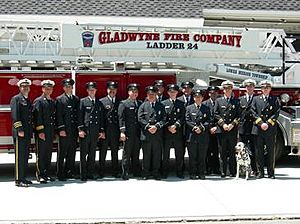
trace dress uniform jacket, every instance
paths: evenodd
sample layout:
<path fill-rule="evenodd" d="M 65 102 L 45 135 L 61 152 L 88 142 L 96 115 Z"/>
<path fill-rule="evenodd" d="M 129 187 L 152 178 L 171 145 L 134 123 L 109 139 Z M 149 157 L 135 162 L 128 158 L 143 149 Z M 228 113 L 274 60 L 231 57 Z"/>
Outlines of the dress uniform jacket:
<path fill-rule="evenodd" d="M 220 172 L 219 158 L 217 136 L 217 134 L 211 134 L 209 131 L 209 143 L 207 156 L 206 163 L 207 168 L 207 172 L 210 173 L 212 172 L 216 174 Z M 215 103 L 211 98 L 207 100 L 202 103 L 207 106 L 210 110 L 211 116 L 211 127 L 216 127 L 216 125 L 214 122 L 214 107 Z"/>
<path fill-rule="evenodd" d="M 143 171 L 146 178 L 150 175 L 151 159 L 152 158 L 153 175 L 157 177 L 159 176 L 159 172 L 161 160 L 161 153 L 163 145 L 162 146 L 163 138 L 163 128 L 165 124 L 165 112 L 163 104 L 156 102 L 153 109 L 152 105 L 149 101 L 145 101 L 138 109 L 138 120 L 141 126 L 141 135 L 143 154 Z M 151 134 L 148 129 L 150 125 L 154 125 L 158 128 L 155 134 Z"/>
<path fill-rule="evenodd" d="M 30 147 L 30 143 L 32 135 L 32 105 L 29 99 L 25 97 L 20 93 L 12 98 L 10 103 L 12 119 L 13 126 L 12 127 L 13 140 L 15 145 L 15 179 L 16 183 L 20 182 L 24 182 L 26 178 L 26 172 L 28 164 L 28 158 Z M 25 132 L 24 133 L 24 137 L 19 137 L 17 133 L 21 131 Z"/>
<path fill-rule="evenodd" d="M 263 95 L 254 97 L 252 104 L 251 111 L 255 119 L 255 124 L 252 130 L 252 134 L 256 135 L 256 153 L 258 170 L 262 176 L 264 172 L 263 168 L 264 166 L 264 146 L 266 146 L 268 162 L 267 166 L 268 176 L 274 176 L 275 156 L 275 150 L 274 148 L 276 139 L 277 127 L 277 120 L 279 115 L 280 109 L 280 104 L 278 98 L 274 96 L 270 96 L 265 100 Z M 263 123 L 267 123 L 269 127 L 265 132 L 259 127 Z"/>
<path fill-rule="evenodd" d="M 240 120 L 240 103 L 238 99 L 231 97 L 228 101 L 225 97 L 216 98 L 214 111 L 215 121 L 217 125 L 217 133 L 221 133 L 218 136 L 218 141 L 220 157 L 220 163 L 222 175 L 226 175 L 227 167 L 227 156 L 229 153 L 229 168 L 231 176 L 235 175 L 236 169 L 236 161 L 235 157 L 234 148 L 237 142 L 237 135 L 238 127 Z M 235 127 L 230 131 L 226 131 L 222 128 L 224 124 L 231 124 Z"/>
<path fill-rule="evenodd" d="M 253 127 L 253 126 L 255 119 L 251 111 L 251 106 L 254 98 L 253 94 L 249 100 L 249 96 L 245 95 L 241 97 L 240 97 L 241 117 L 241 122 L 239 128 L 239 134 L 241 139 L 244 143 L 248 145 L 249 150 L 251 151 L 251 156 L 250 154 L 251 160 L 251 165 L 252 171 L 256 172 L 255 150 L 255 135 L 251 134 Z"/>
<path fill-rule="evenodd" d="M 164 106 L 166 115 L 166 122 L 164 130 L 164 141 L 162 170 L 164 175 L 167 176 L 168 174 L 169 166 L 170 148 L 175 148 L 175 153 L 176 165 L 177 175 L 182 175 L 183 171 L 184 150 L 183 137 L 183 127 L 185 123 L 185 107 L 183 102 L 177 99 L 173 102 L 170 98 L 162 102 Z M 177 126 L 176 127 L 176 133 L 172 134 L 168 129 L 168 127 L 173 125 Z"/>
<path fill-rule="evenodd" d="M 196 104 L 192 104 L 186 108 L 186 114 L 185 116 L 188 136 L 187 140 L 188 144 L 189 159 L 190 165 L 190 173 L 191 177 L 198 175 L 203 176 L 205 172 L 206 166 L 205 159 L 206 161 L 206 156 L 209 140 L 209 134 L 208 136 L 210 125 L 211 120 L 211 116 L 210 109 L 206 105 L 202 104 L 198 106 Z M 199 127 L 202 133 L 198 134 L 195 131 L 195 130 L 196 127 Z"/>
<path fill-rule="evenodd" d="M 55 134 L 55 124 L 56 112 L 55 103 L 53 99 L 48 99 L 43 95 L 34 100 L 33 105 L 33 111 L 35 126 L 35 133 L 36 131 L 35 137 L 36 143 L 37 165 L 37 177 L 47 178 L 49 175 L 53 146 L 53 141 Z M 40 139 L 38 134 L 43 133 L 45 134 L 45 140 Z"/>
<path fill-rule="evenodd" d="M 112 164 L 112 171 L 114 176 L 117 176 L 119 172 L 118 158 L 119 142 L 120 133 L 118 115 L 118 109 L 120 101 L 119 99 L 115 98 L 115 102 L 113 103 L 111 99 L 107 96 L 100 99 L 100 101 L 104 109 L 104 127 L 106 136 L 105 140 L 101 140 L 100 153 L 99 151 L 100 157 L 99 155 L 100 169 L 100 175 L 103 175 L 103 171 L 105 166 L 105 160 L 108 148 L 110 148 L 111 152 Z"/>
<path fill-rule="evenodd" d="M 138 122 L 138 108 L 141 106 L 142 102 L 138 100 L 135 102 L 129 99 L 121 101 L 119 105 L 118 112 L 120 132 L 124 133 L 127 138 L 124 144 L 124 148 L 122 158 L 122 164 L 123 176 L 128 176 L 130 162 L 131 160 L 133 174 L 136 176 L 140 175 L 139 153 L 141 146 L 140 137 L 141 131 L 140 126 Z"/>
<path fill-rule="evenodd" d="M 100 101 L 96 99 L 95 100 L 94 104 L 90 97 L 85 97 L 80 100 L 79 112 L 78 119 L 78 131 L 83 131 L 87 134 L 84 138 L 80 138 L 80 159 L 81 179 L 85 179 L 88 177 L 93 177 L 95 166 L 95 156 L 99 133 L 104 132 L 104 124 L 103 109 Z"/>
<path fill-rule="evenodd" d="M 78 133 L 78 120 L 79 102 L 79 98 L 73 95 L 68 97 L 65 93 L 56 98 L 56 114 L 57 126 L 58 132 L 65 131 L 67 136 L 64 137 L 60 136 L 59 139 L 59 148 L 57 162 L 57 175 L 59 178 L 70 177 L 74 174 L 75 158 L 77 145 Z"/>
<path fill-rule="evenodd" d="M 193 104 L 194 103 L 194 99 L 192 95 L 190 95 L 189 100 L 188 102 L 187 98 L 184 96 L 186 95 L 183 95 L 177 98 L 179 101 L 180 101 L 184 103 L 185 108 L 188 106 Z M 187 131 L 185 127 L 185 126 L 184 124 L 183 131 L 185 140 L 187 141 L 188 135 Z"/>

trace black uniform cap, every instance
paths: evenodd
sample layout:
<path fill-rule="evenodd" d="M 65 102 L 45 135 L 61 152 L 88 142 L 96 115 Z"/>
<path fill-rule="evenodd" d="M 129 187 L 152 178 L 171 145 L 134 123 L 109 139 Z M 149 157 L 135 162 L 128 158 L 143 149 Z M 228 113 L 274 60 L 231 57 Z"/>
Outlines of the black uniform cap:
<path fill-rule="evenodd" d="M 155 80 L 153 84 L 155 86 L 162 86 L 163 88 L 164 84 L 164 81 L 162 80 Z"/>
<path fill-rule="evenodd" d="M 86 89 L 91 89 L 93 88 L 97 89 L 97 84 L 94 82 L 90 82 L 86 83 Z"/>
<path fill-rule="evenodd" d="M 179 86 L 176 84 L 171 84 L 167 85 L 167 91 L 173 90 L 178 91 L 179 91 Z"/>
<path fill-rule="evenodd" d="M 140 86 L 139 84 L 135 83 L 130 83 L 127 87 L 128 90 L 138 90 Z"/>
<path fill-rule="evenodd" d="M 193 96 L 204 96 L 205 94 L 205 90 L 199 89 L 193 91 Z"/>
<path fill-rule="evenodd" d="M 155 86 L 148 86 L 145 88 L 145 92 L 148 93 L 157 93 L 158 92 L 158 88 Z"/>
<path fill-rule="evenodd" d="M 215 86 L 209 86 L 207 89 L 207 91 L 218 91 L 219 89 L 219 87 Z"/>
<path fill-rule="evenodd" d="M 108 81 L 106 84 L 106 88 L 113 89 L 114 89 L 118 88 L 118 83 L 114 81 Z"/>
<path fill-rule="evenodd" d="M 182 82 L 181 85 L 182 88 L 184 88 L 188 87 L 193 88 L 194 86 L 194 84 L 192 82 L 188 81 L 184 82 Z"/>
<path fill-rule="evenodd" d="M 67 78 L 69 79 L 65 79 L 62 81 L 62 85 L 65 86 L 73 86 L 75 82 L 73 79 L 71 79 Z"/>

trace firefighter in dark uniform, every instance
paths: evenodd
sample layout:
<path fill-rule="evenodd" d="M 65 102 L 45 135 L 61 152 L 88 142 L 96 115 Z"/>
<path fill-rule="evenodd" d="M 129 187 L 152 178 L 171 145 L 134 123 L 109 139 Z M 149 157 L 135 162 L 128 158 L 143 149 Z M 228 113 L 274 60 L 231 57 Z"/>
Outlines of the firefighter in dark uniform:
<path fill-rule="evenodd" d="M 20 93 L 16 95 L 12 98 L 10 103 L 12 118 L 12 130 L 13 140 L 15 147 L 15 182 L 16 186 L 23 187 L 28 187 L 32 182 L 26 179 L 27 170 L 28 164 L 28 159 L 29 153 L 32 134 L 32 105 L 28 97 L 30 90 L 31 81 L 28 79 L 21 79 L 17 84 L 18 88 L 19 86 Z"/>
<path fill-rule="evenodd" d="M 80 177 L 82 181 L 87 181 L 87 179 L 93 180 L 97 178 L 94 176 L 95 168 L 95 160 L 96 150 L 98 139 L 105 138 L 104 128 L 103 109 L 100 101 L 96 99 L 95 94 L 96 96 L 97 86 L 95 82 L 87 82 L 86 85 L 88 96 L 84 98 L 80 99 L 79 113 L 78 118 L 78 125 L 80 145 Z"/>
<path fill-rule="evenodd" d="M 153 86 L 156 86 L 158 88 L 157 99 L 158 102 L 161 102 L 167 99 L 168 98 L 164 95 L 165 85 L 165 84 L 163 80 L 155 80 L 153 84 Z"/>
<path fill-rule="evenodd" d="M 210 110 L 207 106 L 202 103 L 203 98 L 205 94 L 205 91 L 199 89 L 194 91 L 194 99 L 195 103 L 187 107 L 185 117 L 188 136 L 187 142 L 188 142 L 187 149 L 188 147 L 190 170 L 190 179 L 205 179 L 206 161 L 206 156 L 208 147 L 209 139 L 209 131 L 211 119 Z"/>
<path fill-rule="evenodd" d="M 147 179 L 151 176 L 150 169 L 152 166 L 152 176 L 157 180 L 161 179 L 159 171 L 161 162 L 161 158 L 163 143 L 163 129 L 165 122 L 165 112 L 164 107 L 161 103 L 157 102 L 156 96 L 158 91 L 158 88 L 154 86 L 148 86 L 144 89 L 147 94 L 147 100 L 139 107 L 138 112 L 138 120 L 141 126 L 141 136 L 143 155 L 143 179 Z"/>
<path fill-rule="evenodd" d="M 162 157 L 163 158 L 162 167 L 162 172 L 163 178 L 167 178 L 169 170 L 170 148 L 174 148 L 175 152 L 176 166 L 176 173 L 178 178 L 184 178 L 183 171 L 184 151 L 183 130 L 182 128 L 185 122 L 185 110 L 184 103 L 176 98 L 179 90 L 179 86 L 175 84 L 169 84 L 167 87 L 168 94 L 170 98 L 161 102 L 164 106 L 166 114 L 166 122 L 164 130 L 164 145 Z"/>
<path fill-rule="evenodd" d="M 257 168 L 256 169 L 255 148 L 255 135 L 252 134 L 253 125 L 255 120 L 253 115 L 251 111 L 251 107 L 254 95 L 254 89 L 256 85 L 256 81 L 252 79 L 248 79 L 243 82 L 243 85 L 246 89 L 246 93 L 245 95 L 240 97 L 241 117 L 241 121 L 239 129 L 239 135 L 242 141 L 243 142 L 247 145 L 250 151 L 251 164 L 251 168 L 253 173 L 256 174 Z"/>
<path fill-rule="evenodd" d="M 55 135 L 55 116 L 56 110 L 54 101 L 51 97 L 55 83 L 51 80 L 44 80 L 41 82 L 43 94 L 39 97 L 34 100 L 33 105 L 33 113 L 35 125 L 36 154 L 37 158 L 36 161 L 37 169 L 36 173 L 37 181 L 41 183 L 47 183 L 47 181 L 54 181 L 55 179 L 49 176 L 50 169 L 51 165 L 52 152 L 53 148 L 53 142 Z"/>
<path fill-rule="evenodd" d="M 264 178 L 264 151 L 266 148 L 267 154 L 267 168 L 268 178 L 275 179 L 275 175 L 274 171 L 275 165 L 275 145 L 277 130 L 277 120 L 279 115 L 280 107 L 280 103 L 278 98 L 270 95 L 272 84 L 270 81 L 266 80 L 260 83 L 262 94 L 258 96 L 254 97 L 252 104 L 251 111 L 255 119 L 255 124 L 252 130 L 252 134 L 256 135 L 256 159 L 257 163 L 258 173 L 257 178 Z"/>
<path fill-rule="evenodd" d="M 221 176 L 222 178 L 226 177 L 227 173 L 227 157 L 229 157 L 229 166 L 230 176 L 234 178 L 236 171 L 236 162 L 234 148 L 237 142 L 238 127 L 240 120 L 240 106 L 239 99 L 234 98 L 232 93 L 233 85 L 232 81 L 225 81 L 221 84 L 224 89 L 224 96 L 216 99 L 215 104 L 214 112 L 215 120 L 218 126 L 216 133 L 220 133 L 218 136 L 218 142 Z"/>
<path fill-rule="evenodd" d="M 211 127 L 209 131 L 209 143 L 206 161 L 207 168 L 207 174 L 220 174 L 220 167 L 219 163 L 217 135 L 219 135 L 215 132 L 217 131 L 217 126 L 214 122 L 214 110 L 215 100 L 217 99 L 218 95 L 219 88 L 216 86 L 209 86 L 208 89 L 209 99 L 208 99 L 202 103 L 210 108 L 211 116 Z"/>
<path fill-rule="evenodd" d="M 120 171 L 118 158 L 119 142 L 120 133 L 119 126 L 118 113 L 118 109 L 120 101 L 116 96 L 117 93 L 118 83 L 114 81 L 108 81 L 106 85 L 108 95 L 100 99 L 104 109 L 104 124 L 105 134 L 106 138 L 101 140 L 100 143 L 99 159 L 100 165 L 100 172 L 99 174 L 100 178 L 103 177 L 104 173 L 105 161 L 108 148 L 109 148 L 111 152 L 112 170 L 112 175 L 117 178 L 121 177 L 120 176 Z"/>
<path fill-rule="evenodd" d="M 142 103 L 140 100 L 137 100 L 139 88 L 139 85 L 135 83 L 130 83 L 127 88 L 129 97 L 125 100 L 121 101 L 119 105 L 118 112 L 120 131 L 120 140 L 124 142 L 124 148 L 122 156 L 122 177 L 125 181 L 129 179 L 129 169 L 131 164 L 133 176 L 140 176 L 141 169 L 139 159 L 140 150 L 141 146 L 140 137 L 141 132 L 139 123 L 138 122 L 138 109 Z"/>
<path fill-rule="evenodd" d="M 73 89 L 74 81 L 73 79 L 64 79 L 62 82 L 64 93 L 56 98 L 56 114 L 57 126 L 59 138 L 59 145 L 57 163 L 57 177 L 59 181 L 64 181 L 68 178 L 74 178 L 75 158 L 77 145 L 78 133 L 78 118 L 77 118 L 79 107 L 79 98 L 72 94 Z"/>
<path fill-rule="evenodd" d="M 188 81 L 184 82 L 182 82 L 181 85 L 183 95 L 179 97 L 178 96 L 178 100 L 182 101 L 184 103 L 185 107 L 194 103 L 194 99 L 192 95 L 192 93 L 194 85 L 192 82 Z"/>

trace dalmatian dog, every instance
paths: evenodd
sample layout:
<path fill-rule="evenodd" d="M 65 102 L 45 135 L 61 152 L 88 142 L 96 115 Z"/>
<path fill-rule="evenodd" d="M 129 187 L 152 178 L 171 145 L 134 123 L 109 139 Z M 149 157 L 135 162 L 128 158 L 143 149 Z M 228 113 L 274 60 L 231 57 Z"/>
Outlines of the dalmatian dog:
<path fill-rule="evenodd" d="M 238 179 L 241 171 L 242 174 L 245 174 L 245 180 L 248 180 L 249 176 L 251 172 L 251 161 L 248 147 L 242 142 L 238 142 L 236 146 L 235 147 L 236 158 L 237 168 L 236 175 L 235 179 Z"/>

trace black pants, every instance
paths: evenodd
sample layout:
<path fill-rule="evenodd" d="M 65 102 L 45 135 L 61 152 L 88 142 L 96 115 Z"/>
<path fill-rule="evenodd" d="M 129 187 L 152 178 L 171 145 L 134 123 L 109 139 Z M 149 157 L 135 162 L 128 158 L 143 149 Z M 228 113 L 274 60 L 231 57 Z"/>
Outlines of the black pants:
<path fill-rule="evenodd" d="M 104 174 L 106 157 L 108 149 L 109 148 L 111 152 L 112 172 L 113 175 L 115 175 L 119 173 L 119 162 L 118 158 L 119 142 L 119 131 L 114 129 L 107 129 L 106 134 L 106 139 L 100 141 L 99 157 L 99 161 L 100 169 L 99 174 L 102 175 Z"/>
<path fill-rule="evenodd" d="M 15 181 L 17 182 L 24 181 L 26 178 L 26 173 L 28 166 L 28 159 L 30 147 L 30 138 L 18 137 L 14 137 L 13 139 L 15 147 Z"/>
<path fill-rule="evenodd" d="M 190 171 L 190 175 L 205 175 L 206 165 L 206 158 L 208 146 L 208 141 L 201 138 L 203 141 L 195 142 L 189 142 L 188 144 L 189 162 Z"/>
<path fill-rule="evenodd" d="M 219 155 L 218 150 L 218 146 L 217 135 L 219 134 L 209 134 L 209 143 L 207 155 L 206 161 L 207 163 L 207 167 L 206 167 L 208 172 L 219 173 L 220 171 Z"/>
<path fill-rule="evenodd" d="M 259 131 L 258 135 L 256 137 L 256 147 L 255 145 L 256 151 L 256 155 L 257 167 L 258 171 L 262 174 L 264 174 L 264 151 L 265 151 L 264 147 L 266 147 L 267 155 L 267 171 L 268 175 L 274 175 L 275 161 L 275 150 L 276 132 L 267 132 L 263 133 L 263 131 Z"/>
<path fill-rule="evenodd" d="M 80 138 L 80 172 L 81 178 L 86 178 L 88 174 L 89 175 L 94 175 L 95 171 L 95 160 L 96 150 L 98 139 L 99 133 L 96 131 L 87 131 L 87 135 L 83 138 Z"/>
<path fill-rule="evenodd" d="M 60 179 L 61 176 L 62 178 L 67 176 L 67 174 L 74 174 L 75 161 L 77 142 L 77 135 L 72 135 L 74 136 L 59 137 L 59 147 L 57 155 L 58 155 L 57 160 L 57 175 Z"/>
<path fill-rule="evenodd" d="M 229 132 L 224 132 L 220 134 L 219 133 L 217 137 L 218 139 L 219 157 L 221 173 L 227 174 L 227 167 L 228 161 L 227 163 L 228 156 L 229 158 L 229 170 L 231 175 L 235 175 L 236 173 L 236 165 L 235 152 L 234 148 L 237 142 L 237 130 L 233 130 Z"/>
<path fill-rule="evenodd" d="M 182 175 L 183 173 L 183 168 L 184 154 L 185 152 L 183 142 L 183 138 L 181 137 L 175 136 L 174 138 L 170 138 L 170 137 L 165 139 L 163 151 L 162 156 L 163 159 L 162 164 L 162 171 L 163 175 L 167 176 L 169 172 L 170 149 L 170 148 L 174 148 L 175 152 L 176 166 L 176 171 L 177 175 Z"/>
<path fill-rule="evenodd" d="M 139 159 L 141 144 L 140 140 L 138 136 L 128 136 L 128 138 L 124 143 L 124 148 L 122 156 L 122 169 L 123 175 L 128 174 L 129 172 L 130 165 L 131 163 L 132 171 L 134 176 L 139 176 L 141 171 L 141 169 Z"/>
<path fill-rule="evenodd" d="M 251 167 L 252 171 L 257 172 L 256 159 L 255 153 L 256 155 L 255 148 L 255 135 L 249 134 L 240 134 L 240 135 L 242 142 L 246 144 L 249 149 L 251 153 L 250 157 L 251 161 Z"/>
<path fill-rule="evenodd" d="M 149 177 L 151 175 L 150 168 L 152 168 L 152 175 L 155 176 L 159 176 L 159 173 L 161 162 L 162 147 L 161 140 L 160 138 L 152 138 L 151 140 L 145 141 L 142 142 L 143 158 L 143 174 L 145 177 Z"/>

